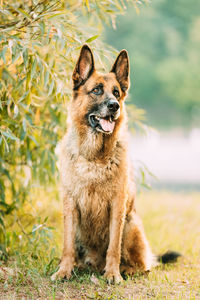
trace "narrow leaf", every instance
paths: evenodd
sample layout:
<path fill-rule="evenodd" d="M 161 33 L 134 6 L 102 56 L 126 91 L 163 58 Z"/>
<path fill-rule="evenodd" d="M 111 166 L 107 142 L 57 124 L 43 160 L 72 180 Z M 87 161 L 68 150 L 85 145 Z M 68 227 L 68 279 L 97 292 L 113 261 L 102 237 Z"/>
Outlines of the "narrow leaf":
<path fill-rule="evenodd" d="M 45 88 L 46 87 L 49 81 L 49 72 L 47 71 L 45 72 L 44 83 Z"/>
<path fill-rule="evenodd" d="M 14 140 L 18 141 L 19 140 L 15 135 L 10 132 L 1 131 L 2 134 L 6 137 L 12 139 L 10 140 Z"/>
<path fill-rule="evenodd" d="M 99 37 L 99 35 L 96 35 L 90 38 L 85 41 L 87 43 L 89 43 L 93 41 Z"/>
<path fill-rule="evenodd" d="M 14 9 L 23 15 L 25 17 L 30 20 L 31 20 L 31 18 L 29 14 L 27 12 L 20 8 L 16 9 Z"/>

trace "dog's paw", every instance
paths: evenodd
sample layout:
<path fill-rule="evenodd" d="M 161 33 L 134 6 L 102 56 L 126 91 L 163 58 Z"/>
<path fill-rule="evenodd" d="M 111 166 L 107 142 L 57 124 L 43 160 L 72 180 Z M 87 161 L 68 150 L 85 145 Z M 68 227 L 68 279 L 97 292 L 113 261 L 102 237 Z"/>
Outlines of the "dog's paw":
<path fill-rule="evenodd" d="M 68 270 L 65 268 L 60 267 L 58 271 L 51 276 L 51 281 L 54 281 L 63 279 L 65 277 L 68 279 L 70 279 L 71 275 L 71 270 Z"/>
<path fill-rule="evenodd" d="M 120 269 L 122 273 L 126 276 L 128 276 L 133 277 L 135 275 L 136 271 L 137 270 L 133 267 L 126 266 Z"/>
<path fill-rule="evenodd" d="M 58 272 L 55 272 L 51 277 L 51 281 L 56 281 L 57 280 L 62 278 L 59 276 Z M 60 278 L 59 278 L 59 277 L 60 277 Z"/>
<path fill-rule="evenodd" d="M 105 272 L 104 277 L 110 285 L 111 284 L 120 284 L 123 280 L 123 279 L 119 272 Z"/>
<path fill-rule="evenodd" d="M 60 264 L 59 270 L 51 276 L 51 280 L 53 281 L 63 279 L 65 276 L 68 280 L 71 276 L 71 273 L 73 269 L 74 265 L 74 257 L 72 256 L 64 256 Z"/>

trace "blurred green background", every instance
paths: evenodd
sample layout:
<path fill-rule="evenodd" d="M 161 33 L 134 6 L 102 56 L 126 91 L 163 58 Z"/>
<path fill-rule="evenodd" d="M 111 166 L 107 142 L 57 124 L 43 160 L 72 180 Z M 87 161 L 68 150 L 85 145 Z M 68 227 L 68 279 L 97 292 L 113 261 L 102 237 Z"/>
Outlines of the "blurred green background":
<path fill-rule="evenodd" d="M 126 48 L 129 52 L 131 67 L 131 86 L 129 100 L 133 103 L 147 111 L 147 115 L 148 123 L 158 128 L 169 129 L 176 127 L 180 127 L 187 129 L 200 125 L 200 1 L 190 0 L 178 0 L 174 1 L 158 0 L 154 0 L 140 7 L 140 12 L 136 15 L 134 7 L 128 6 L 125 14 L 117 18 L 116 23 L 116 30 L 110 27 L 105 30 L 105 41 L 119 50 Z"/>
<path fill-rule="evenodd" d="M 136 179 L 138 188 L 148 188 L 153 174 L 159 179 L 152 183 L 157 188 L 182 190 L 189 189 L 200 189 L 200 88 L 200 2 L 181 0 L 172 1 L 162 0 L 147 1 L 131 0 L 127 1 L 119 0 L 67 0 L 23 0 L 15 1 L 5 0 L 0 2 L 0 181 L 0 258 L 7 259 L 9 254 L 18 251 L 19 247 L 26 249 L 33 246 L 32 252 L 43 251 L 41 245 L 47 244 L 51 236 L 45 235 L 48 215 L 51 221 L 59 219 L 55 214 L 59 199 L 58 190 L 58 174 L 55 147 L 66 131 L 67 107 L 72 91 L 72 83 L 71 76 L 82 45 L 86 42 L 93 50 L 97 70 L 109 71 L 120 49 L 126 48 L 129 52 L 131 68 L 131 85 L 128 102 L 130 129 L 141 128 L 146 134 L 146 138 L 137 135 L 138 131 L 134 131 L 135 135 L 131 137 L 131 154 L 134 161 Z M 145 110 L 147 118 L 147 127 L 144 115 Z M 161 132 L 152 131 L 151 126 Z M 39 209 L 45 206 L 45 212 Z M 19 237 L 23 232 L 23 238 Z"/>
<path fill-rule="evenodd" d="M 172 299 L 199 299 L 198 265 L 199 261 L 199 221 L 198 217 L 200 193 L 200 36 L 200 1 L 190 0 L 104 0 L 100 1 L 94 0 L 1 0 L 0 5 L 0 299 L 27 298 L 36 299 L 64 299 L 64 292 L 63 284 L 57 286 L 50 283 L 49 277 L 56 269 L 61 256 L 62 224 L 62 201 L 59 196 L 59 182 L 55 149 L 66 131 L 67 107 L 72 91 L 72 83 L 71 76 L 82 45 L 86 42 L 93 50 L 97 69 L 102 71 L 109 70 L 120 49 L 126 48 L 129 52 L 131 68 L 131 86 L 127 102 L 129 111 L 129 129 L 140 128 L 145 135 L 139 135 L 137 130 L 133 131 L 134 135 L 130 135 L 131 145 L 131 154 L 133 158 L 138 191 L 147 187 L 147 192 L 139 193 L 138 210 L 143 217 L 146 232 L 155 253 L 161 253 L 169 248 L 182 252 L 187 260 L 168 270 L 155 270 L 150 277 L 135 277 L 133 283 L 128 290 L 129 299 L 152 297 Z M 78 275 L 79 285 L 74 281 L 67 282 L 66 294 L 68 298 L 79 299 L 80 293 L 87 298 L 115 299 L 111 295 L 113 288 L 108 292 L 107 286 L 98 294 L 95 284 L 95 295 L 91 290 L 91 281 Z M 77 297 L 70 297 L 68 292 L 74 290 Z M 123 296 L 128 293 L 124 285 Z M 148 189 L 150 184 L 154 185 L 152 191 Z M 82 289 L 86 284 L 86 294 Z M 146 127 L 145 110 L 148 124 Z M 156 176 L 157 180 L 151 180 Z"/>

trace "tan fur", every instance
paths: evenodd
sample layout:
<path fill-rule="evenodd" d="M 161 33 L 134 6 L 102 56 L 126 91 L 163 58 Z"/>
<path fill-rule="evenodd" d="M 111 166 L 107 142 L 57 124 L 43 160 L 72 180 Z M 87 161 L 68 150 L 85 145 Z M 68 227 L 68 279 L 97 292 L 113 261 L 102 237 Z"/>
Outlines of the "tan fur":
<path fill-rule="evenodd" d="M 126 114 L 124 102 L 126 92 L 122 91 L 115 73 L 101 74 L 94 70 L 91 76 L 75 91 L 70 106 L 69 114 L 68 131 L 60 144 L 59 167 L 64 205 L 64 243 L 62 259 L 58 272 L 53 275 L 52 279 L 65 277 L 69 278 L 75 264 L 83 267 L 89 265 L 99 271 L 105 271 L 104 277 L 110 282 L 119 282 L 123 279 L 120 274 L 120 270 L 128 274 L 132 274 L 137 270 L 145 271 L 150 269 L 153 261 L 153 257 L 140 220 L 135 211 L 134 203 L 135 197 L 135 186 L 132 168 L 128 153 L 128 137 L 126 125 Z M 101 133 L 94 134 L 92 128 L 88 126 L 85 116 L 90 109 L 93 99 L 87 93 L 99 82 L 103 83 L 107 94 L 111 95 L 113 84 L 120 89 L 120 115 L 116 122 L 113 134 L 105 135 Z M 74 72 L 75 81 L 78 75 Z M 85 73 L 89 72 L 88 65 Z"/>

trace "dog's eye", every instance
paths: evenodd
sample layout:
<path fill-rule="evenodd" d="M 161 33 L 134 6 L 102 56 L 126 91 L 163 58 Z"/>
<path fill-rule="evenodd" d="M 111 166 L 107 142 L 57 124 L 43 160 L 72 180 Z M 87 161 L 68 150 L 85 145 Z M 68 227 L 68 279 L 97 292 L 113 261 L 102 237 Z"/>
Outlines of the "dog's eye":
<path fill-rule="evenodd" d="M 115 90 L 114 89 L 113 94 L 117 99 L 120 95 L 118 90 Z"/>
<path fill-rule="evenodd" d="M 99 87 L 97 87 L 93 89 L 92 92 L 93 93 L 96 95 L 98 95 L 102 94 L 102 89 Z"/>

